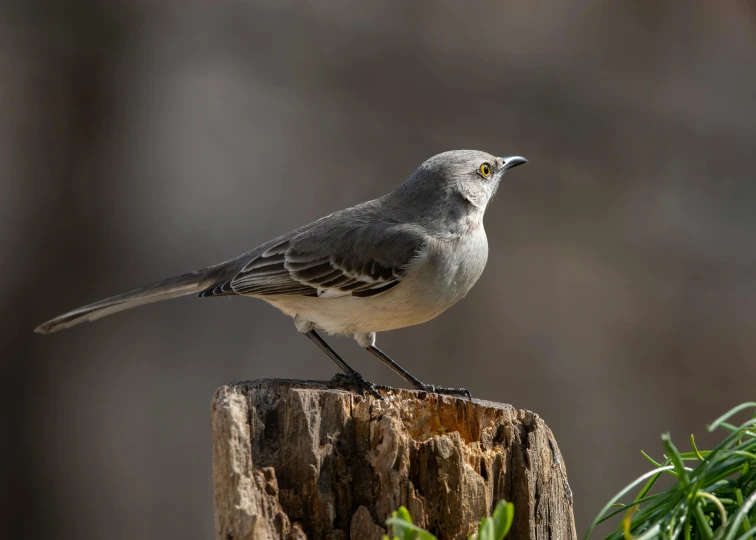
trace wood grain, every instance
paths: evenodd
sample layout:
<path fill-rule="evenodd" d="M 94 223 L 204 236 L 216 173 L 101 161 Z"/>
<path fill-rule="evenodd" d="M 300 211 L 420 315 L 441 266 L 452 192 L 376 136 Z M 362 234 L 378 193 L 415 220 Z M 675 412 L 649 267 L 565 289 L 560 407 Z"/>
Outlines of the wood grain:
<path fill-rule="evenodd" d="M 385 532 L 384 521 L 402 504 L 409 509 L 415 522 L 443 539 L 462 539 L 475 532 L 478 520 L 489 513 L 501 498 L 515 503 L 515 521 L 509 537 L 517 539 L 576 539 L 571 496 L 563 460 L 551 431 L 537 414 L 507 405 L 478 400 L 473 401 L 407 390 L 381 389 L 385 402 L 340 389 L 337 383 L 282 380 L 260 380 L 219 387 L 212 400 L 213 476 L 215 495 L 216 539 L 379 539 Z"/>

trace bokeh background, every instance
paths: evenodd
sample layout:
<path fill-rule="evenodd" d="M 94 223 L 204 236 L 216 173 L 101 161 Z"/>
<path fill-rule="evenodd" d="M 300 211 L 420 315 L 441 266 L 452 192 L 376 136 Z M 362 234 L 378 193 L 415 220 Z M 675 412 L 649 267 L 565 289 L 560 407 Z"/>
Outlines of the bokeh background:
<path fill-rule="evenodd" d="M 266 377 L 329 378 L 335 367 L 270 306 L 244 298 L 185 298 L 132 311 L 52 336 L 33 335 L 33 326 L 61 312 L 149 281 L 221 261 L 331 211 L 382 195 L 402 182 L 423 159 L 446 149 L 469 148 L 527 156 L 531 163 L 509 174 L 485 217 L 491 252 L 486 272 L 465 300 L 429 324 L 380 335 L 379 344 L 422 380 L 469 388 L 475 396 L 532 409 L 551 425 L 566 460 L 581 534 L 606 500 L 647 467 L 639 450 L 661 455 L 660 433 L 668 430 L 681 442 L 731 406 L 756 397 L 756 10 L 752 2 L 596 2 L 385 2 L 195 0 L 152 2 L 145 0 L 3 2 L 0 12 L 0 324 L 3 416 L 0 536 L 7 538 L 210 538 L 213 534 L 209 405 L 214 388 L 229 381 Z M 388 385 L 402 382 L 348 339 L 332 344 L 369 379 Z"/>

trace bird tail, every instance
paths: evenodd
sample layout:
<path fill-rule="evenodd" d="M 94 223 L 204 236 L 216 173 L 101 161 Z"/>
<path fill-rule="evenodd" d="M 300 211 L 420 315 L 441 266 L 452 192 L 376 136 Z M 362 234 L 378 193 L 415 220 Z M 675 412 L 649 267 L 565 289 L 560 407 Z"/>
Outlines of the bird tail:
<path fill-rule="evenodd" d="M 38 326 L 34 331 L 41 334 L 47 334 L 70 328 L 83 322 L 90 322 L 115 313 L 143 305 L 200 292 L 204 289 L 213 277 L 216 266 L 211 268 L 185 274 L 148 284 L 79 308 L 56 317 Z"/>

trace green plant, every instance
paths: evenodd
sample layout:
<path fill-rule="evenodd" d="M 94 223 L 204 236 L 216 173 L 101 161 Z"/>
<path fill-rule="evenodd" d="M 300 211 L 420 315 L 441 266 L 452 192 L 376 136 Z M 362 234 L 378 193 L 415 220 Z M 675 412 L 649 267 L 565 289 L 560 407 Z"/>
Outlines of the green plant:
<path fill-rule="evenodd" d="M 514 515 L 514 508 L 512 504 L 502 500 L 497 505 L 492 515 L 481 520 L 478 531 L 478 540 L 502 540 L 507 534 L 511 527 Z M 408 510 L 402 505 L 385 523 L 390 529 L 393 540 L 437 540 L 434 535 L 418 526 L 414 525 Z M 384 535 L 383 540 L 389 540 L 389 536 Z"/>
<path fill-rule="evenodd" d="M 711 451 L 699 451 L 691 434 L 691 452 L 679 452 L 667 433 L 661 437 L 666 451 L 663 462 L 656 462 L 643 451 L 643 456 L 651 462 L 655 468 L 637 479 L 621 491 L 603 508 L 586 533 L 586 539 L 598 524 L 620 514 L 624 515 L 616 531 L 605 538 L 613 540 L 683 539 L 688 540 L 756 540 L 756 414 L 739 426 L 727 422 L 740 411 L 756 408 L 756 403 L 744 403 L 720 417 L 707 427 L 708 431 L 723 430 L 727 436 Z M 673 485 L 666 490 L 651 494 L 652 487 L 663 473 L 674 477 Z M 621 498 L 645 481 L 644 486 L 630 503 L 617 503 Z M 685 462 L 696 462 L 695 467 L 686 466 Z"/>

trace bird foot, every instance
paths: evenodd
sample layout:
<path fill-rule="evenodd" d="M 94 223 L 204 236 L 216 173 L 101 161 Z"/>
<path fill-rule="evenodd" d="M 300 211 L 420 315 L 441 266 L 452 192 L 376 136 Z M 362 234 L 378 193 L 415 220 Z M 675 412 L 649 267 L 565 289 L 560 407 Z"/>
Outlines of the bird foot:
<path fill-rule="evenodd" d="M 422 391 L 433 393 L 456 396 L 465 397 L 469 400 L 472 400 L 470 392 L 464 388 L 452 388 L 442 387 L 423 383 L 418 384 L 420 385 L 416 385 L 416 389 Z"/>
<path fill-rule="evenodd" d="M 364 379 L 362 375 L 357 372 L 350 373 L 352 374 L 336 373 L 331 380 L 351 387 L 357 391 L 360 395 L 365 396 L 366 391 L 368 393 L 377 399 L 383 401 L 384 399 L 378 391 L 375 384 Z"/>

